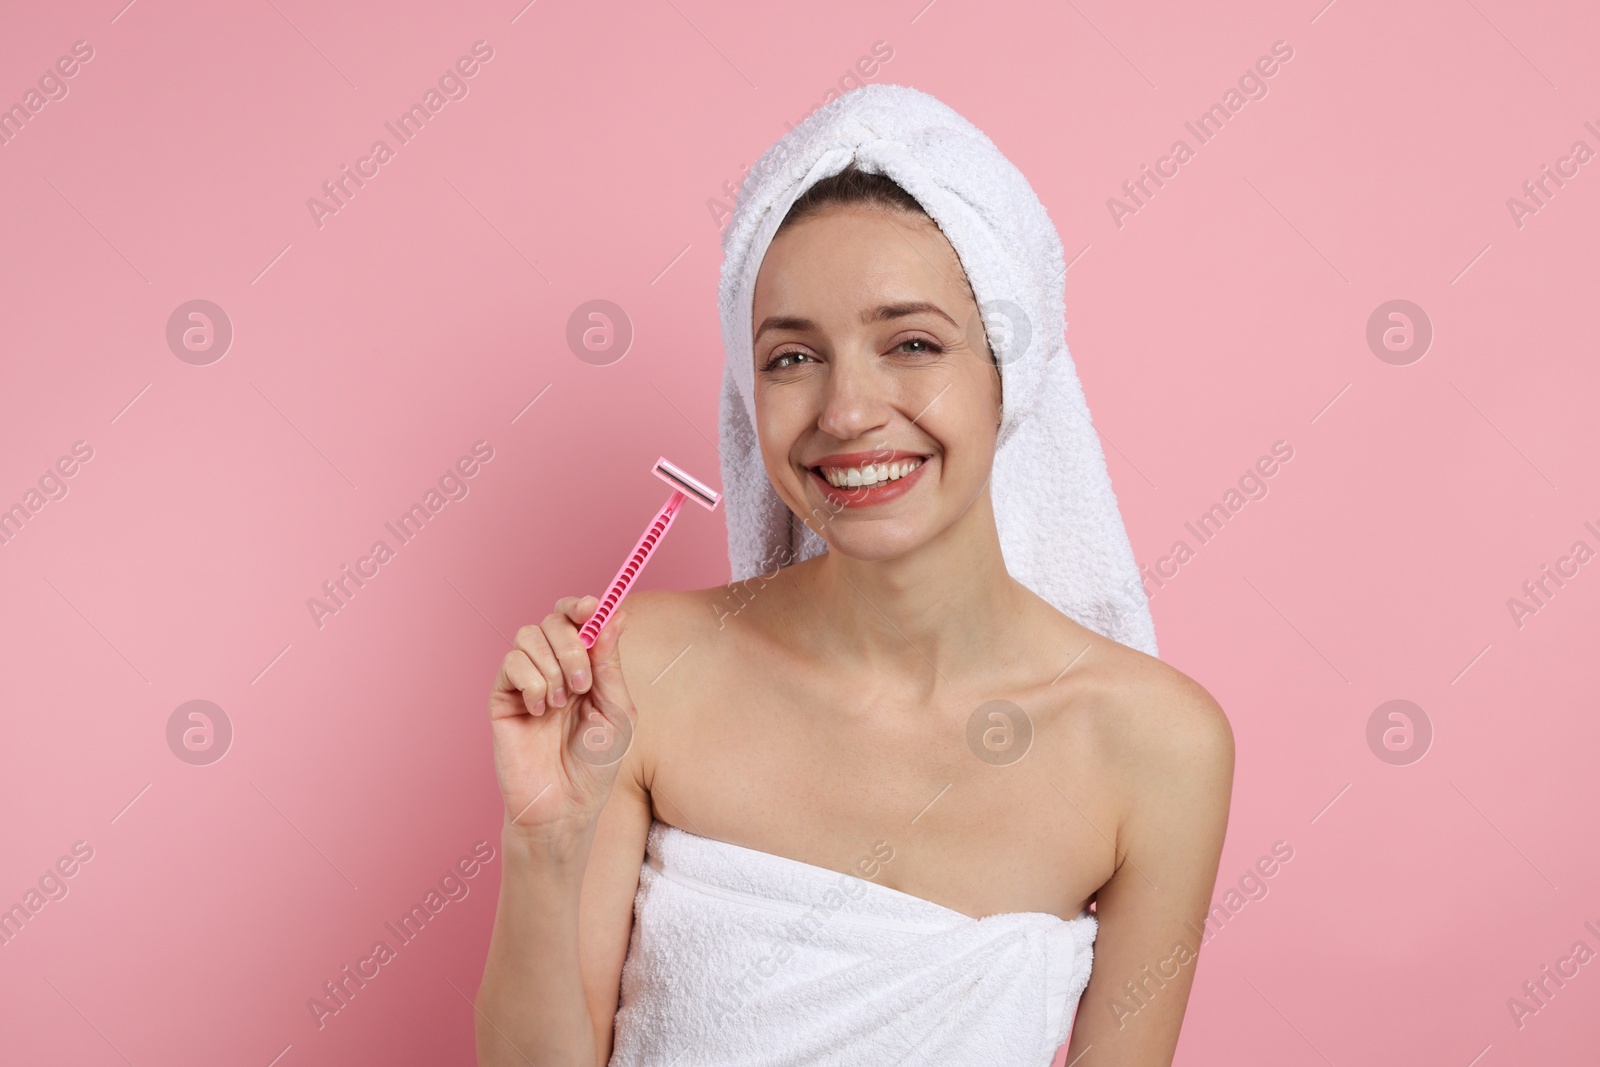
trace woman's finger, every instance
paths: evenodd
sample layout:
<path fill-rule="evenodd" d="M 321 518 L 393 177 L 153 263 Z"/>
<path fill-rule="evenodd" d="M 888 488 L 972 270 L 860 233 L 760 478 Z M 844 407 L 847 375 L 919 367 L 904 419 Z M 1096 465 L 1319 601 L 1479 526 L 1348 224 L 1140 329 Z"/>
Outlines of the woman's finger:
<path fill-rule="evenodd" d="M 555 607 L 557 612 L 566 616 L 576 625 L 581 627 L 597 609 L 599 604 L 598 598 L 592 595 L 586 595 L 582 597 L 573 596 L 562 598 L 556 602 Z"/>
<path fill-rule="evenodd" d="M 606 706 L 605 711 L 608 716 L 616 714 L 617 710 L 631 705 L 625 685 L 620 657 L 620 639 L 626 629 L 627 609 L 621 609 L 611 617 L 600 632 L 590 653 L 594 674 L 594 698 Z"/>
<path fill-rule="evenodd" d="M 514 648 L 504 656 L 495 684 L 495 694 L 519 695 L 522 709 L 532 715 L 543 714 L 546 688 L 545 678 L 521 649 Z M 491 700 L 491 719 L 507 718 L 522 713 L 512 701 Z"/>
<path fill-rule="evenodd" d="M 588 595 L 581 598 L 574 597 L 558 602 L 558 607 L 573 623 L 579 630 L 579 644 L 581 645 L 581 629 L 598 610 L 600 602 L 598 598 L 592 595 Z M 593 683 L 592 672 L 592 655 L 588 659 L 588 681 L 586 685 L 575 687 L 574 692 L 580 693 L 586 692 Z"/>
<path fill-rule="evenodd" d="M 560 707 L 564 702 L 554 701 L 556 691 L 563 687 L 563 676 L 541 628 L 530 624 L 522 627 L 517 632 L 515 644 L 542 676 L 545 684 L 541 693 L 541 705 L 533 714 L 542 714 L 544 710 L 544 701 L 548 700 L 551 707 Z"/>
<path fill-rule="evenodd" d="M 621 667 L 619 645 L 626 621 L 625 612 L 618 612 L 601 631 L 590 653 L 594 674 L 583 730 L 577 739 L 581 743 L 575 752 L 581 760 L 599 767 L 611 767 L 618 763 L 631 747 L 635 725 Z"/>
<path fill-rule="evenodd" d="M 591 676 L 589 650 L 584 647 L 579 636 L 579 629 L 567 614 L 553 612 L 541 623 L 541 627 L 563 675 L 565 693 L 576 695 L 587 691 L 592 680 Z M 562 701 L 552 700 L 553 706 L 563 706 Z"/>
<path fill-rule="evenodd" d="M 557 603 L 557 608 L 580 628 L 595 613 L 599 605 L 599 599 L 591 594 L 580 598 L 576 597 L 565 598 Z"/>

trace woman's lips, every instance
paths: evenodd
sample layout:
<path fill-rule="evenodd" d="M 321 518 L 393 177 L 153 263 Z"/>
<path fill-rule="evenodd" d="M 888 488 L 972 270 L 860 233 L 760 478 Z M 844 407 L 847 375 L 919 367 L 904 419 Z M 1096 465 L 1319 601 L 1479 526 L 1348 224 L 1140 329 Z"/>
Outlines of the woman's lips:
<path fill-rule="evenodd" d="M 814 469 L 808 469 L 808 473 L 825 497 L 839 507 L 852 509 L 874 506 L 885 503 L 905 494 L 922 475 L 932 462 L 930 456 L 909 473 L 895 480 L 869 487 L 835 487 Z"/>

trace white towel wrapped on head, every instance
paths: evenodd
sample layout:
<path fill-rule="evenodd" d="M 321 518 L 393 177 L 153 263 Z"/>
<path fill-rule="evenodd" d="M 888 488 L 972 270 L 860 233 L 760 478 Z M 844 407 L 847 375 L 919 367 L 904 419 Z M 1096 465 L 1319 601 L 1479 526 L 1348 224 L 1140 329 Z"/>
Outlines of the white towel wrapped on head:
<path fill-rule="evenodd" d="M 1098 920 L 1088 910 L 1071 920 L 1033 911 L 975 918 L 860 877 L 704 837 L 655 821 L 651 828 L 635 906 L 635 923 L 623 972 L 611 1067 L 1047 1067 L 1069 1034 L 1077 1003 L 1090 975 Z"/>

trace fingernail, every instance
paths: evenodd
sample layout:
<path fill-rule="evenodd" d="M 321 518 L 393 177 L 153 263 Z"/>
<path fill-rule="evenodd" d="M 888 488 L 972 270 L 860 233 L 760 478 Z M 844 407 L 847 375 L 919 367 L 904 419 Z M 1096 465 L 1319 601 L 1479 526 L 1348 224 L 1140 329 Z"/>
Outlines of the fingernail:
<path fill-rule="evenodd" d="M 572 683 L 576 692 L 583 692 L 588 688 L 590 681 L 590 677 L 587 671 L 580 670 L 575 672 L 572 678 Z"/>
<path fill-rule="evenodd" d="M 535 716 L 542 715 L 545 709 L 545 702 L 542 700 L 538 700 L 534 706 L 532 713 Z"/>
<path fill-rule="evenodd" d="M 564 707 L 566 700 L 566 691 L 562 688 L 558 688 L 554 690 L 551 699 L 551 705 L 554 707 Z"/>

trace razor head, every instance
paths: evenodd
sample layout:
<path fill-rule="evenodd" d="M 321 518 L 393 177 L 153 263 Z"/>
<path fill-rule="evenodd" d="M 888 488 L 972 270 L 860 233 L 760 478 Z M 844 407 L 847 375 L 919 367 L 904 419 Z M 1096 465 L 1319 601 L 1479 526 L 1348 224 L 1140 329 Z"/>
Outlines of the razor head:
<path fill-rule="evenodd" d="M 653 473 L 675 489 L 685 494 L 688 498 L 693 499 L 709 510 L 715 510 L 720 500 L 720 494 L 691 476 L 683 470 L 662 457 L 658 459 L 653 469 Z"/>

